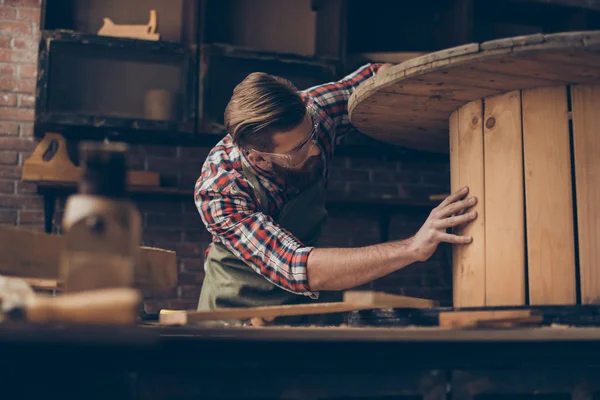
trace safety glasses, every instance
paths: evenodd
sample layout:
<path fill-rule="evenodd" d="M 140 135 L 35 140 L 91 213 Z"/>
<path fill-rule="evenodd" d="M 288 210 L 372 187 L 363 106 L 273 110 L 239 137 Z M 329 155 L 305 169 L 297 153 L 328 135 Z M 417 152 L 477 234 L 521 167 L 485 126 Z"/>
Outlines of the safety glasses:
<path fill-rule="evenodd" d="M 313 125 L 311 133 L 305 140 L 286 153 L 269 153 L 251 149 L 250 151 L 254 152 L 282 166 L 287 167 L 295 167 L 302 164 L 308 156 L 310 147 L 314 143 L 319 123 L 312 113 L 310 115 Z"/>

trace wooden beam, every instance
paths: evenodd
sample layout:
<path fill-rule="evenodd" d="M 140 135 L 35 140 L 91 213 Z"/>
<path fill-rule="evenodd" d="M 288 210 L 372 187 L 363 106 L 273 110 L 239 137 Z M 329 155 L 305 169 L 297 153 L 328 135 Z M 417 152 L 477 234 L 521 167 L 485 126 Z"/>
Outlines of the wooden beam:
<path fill-rule="evenodd" d="M 15 227 L 0 227 L 0 274 L 19 277 L 58 280 L 59 276 L 60 254 L 64 247 L 64 237 L 59 235 L 52 235 Z M 141 247 L 139 259 L 134 271 L 134 286 L 151 290 L 161 290 L 173 287 L 177 284 L 177 275 L 176 252 L 167 250 L 147 247 Z"/>
<path fill-rule="evenodd" d="M 205 321 L 249 320 L 258 318 L 267 319 L 272 319 L 280 317 L 337 313 L 382 308 L 427 308 L 435 306 L 437 302 L 430 300 L 414 298 L 383 293 L 350 291 L 344 294 L 344 302 L 333 302 L 293 305 L 235 308 L 201 311 L 171 310 L 161 310 L 159 318 L 162 325 L 183 325 Z"/>

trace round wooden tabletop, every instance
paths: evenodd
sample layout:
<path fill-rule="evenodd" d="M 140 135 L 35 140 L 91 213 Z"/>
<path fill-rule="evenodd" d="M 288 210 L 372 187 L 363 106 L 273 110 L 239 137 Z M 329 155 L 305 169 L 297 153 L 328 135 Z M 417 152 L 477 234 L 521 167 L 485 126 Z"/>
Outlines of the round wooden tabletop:
<path fill-rule="evenodd" d="M 489 42 L 468 44 L 424 55 L 393 66 L 364 82 L 350 97 L 348 107 L 351 122 L 363 133 L 382 141 L 411 148 L 440 152 L 449 152 L 449 115 L 468 102 L 516 90 L 570 84 L 591 84 L 600 83 L 600 31 L 586 31 L 543 35 L 539 34 L 494 40 Z"/>

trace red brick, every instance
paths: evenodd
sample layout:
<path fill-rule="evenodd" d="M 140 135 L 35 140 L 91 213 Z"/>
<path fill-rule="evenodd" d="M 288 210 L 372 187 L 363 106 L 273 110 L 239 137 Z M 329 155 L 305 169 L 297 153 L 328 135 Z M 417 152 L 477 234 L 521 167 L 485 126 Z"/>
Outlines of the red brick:
<path fill-rule="evenodd" d="M 2 78 L 4 79 L 0 79 L 0 91 L 11 91 L 9 92 L 15 91 L 18 85 L 18 80 L 14 78 Z"/>
<path fill-rule="evenodd" d="M 0 20 L 16 20 L 17 18 L 17 9 L 3 6 L 0 6 Z"/>
<path fill-rule="evenodd" d="M 10 207 L 30 209 L 43 209 L 43 202 L 41 196 L 22 195 L 24 196 L 10 195 L 0 195 L 0 206 L 6 207 Z"/>
<path fill-rule="evenodd" d="M 18 161 L 18 153 L 15 151 L 0 151 L 0 164 L 3 165 L 16 165 Z"/>
<path fill-rule="evenodd" d="M 12 78 L 16 76 L 16 66 L 14 65 L 7 64 L 3 64 L 1 65 L 0 66 L 0 77 L 7 78 Z"/>
<path fill-rule="evenodd" d="M 0 210 L 0 224 L 12 225 L 16 225 L 17 221 L 17 210 Z"/>
<path fill-rule="evenodd" d="M 28 108 L 33 108 L 35 105 L 35 97 L 32 95 L 23 94 L 19 94 L 18 97 L 18 101 L 19 107 Z"/>
<path fill-rule="evenodd" d="M 0 121 L 4 120 L 13 121 L 25 121 L 29 122 L 34 120 L 34 110 L 30 109 L 8 108 L 0 108 Z"/>
<path fill-rule="evenodd" d="M 177 298 L 177 288 L 170 288 L 172 289 L 160 290 L 161 291 L 156 290 L 152 290 L 144 291 L 143 294 L 144 298 L 149 299 L 172 299 Z"/>
<path fill-rule="evenodd" d="M 191 242 L 202 242 L 208 244 L 211 240 L 211 236 L 204 226 L 201 220 L 199 220 L 199 229 L 195 230 L 188 230 L 184 231 L 184 241 Z"/>
<path fill-rule="evenodd" d="M 37 8 L 39 9 L 41 5 L 41 0 L 5 0 L 5 2 L 4 2 L 6 6 L 21 7 Z"/>
<path fill-rule="evenodd" d="M 24 228 L 33 231 L 41 232 L 41 233 L 45 232 L 45 229 L 44 224 L 24 224 L 20 223 L 19 226 L 20 228 Z"/>
<path fill-rule="evenodd" d="M 182 235 L 180 230 L 149 229 L 147 227 L 143 232 L 143 238 L 144 242 L 163 243 L 177 243 L 181 242 Z"/>
<path fill-rule="evenodd" d="M 9 48 L 10 46 L 10 37 L 6 36 L 0 36 L 0 48 Z"/>
<path fill-rule="evenodd" d="M 19 76 L 22 78 L 27 79 L 35 79 L 37 76 L 37 67 L 38 66 L 29 64 L 30 65 L 20 65 L 20 72 Z"/>
<path fill-rule="evenodd" d="M 31 28 L 30 24 L 22 22 L 3 22 L 0 26 L 0 34 L 31 34 Z"/>
<path fill-rule="evenodd" d="M 31 94 L 35 93 L 36 83 L 37 82 L 33 79 L 19 79 L 17 83 L 16 91 L 20 93 L 26 93 Z"/>
<path fill-rule="evenodd" d="M 203 256 L 204 252 L 204 246 L 199 243 L 195 243 L 185 242 L 183 243 L 179 243 L 176 248 L 177 255 L 181 257 L 194 257 Z"/>
<path fill-rule="evenodd" d="M 33 137 L 33 124 L 31 123 L 25 123 L 21 124 L 21 137 Z"/>
<path fill-rule="evenodd" d="M 37 42 L 31 39 L 23 38 L 19 37 L 15 37 L 12 44 L 12 48 L 22 50 L 34 51 L 35 50 L 37 46 Z"/>
<path fill-rule="evenodd" d="M 181 288 L 181 298 L 184 299 L 198 299 L 201 291 L 201 285 L 182 285 Z"/>
<path fill-rule="evenodd" d="M 13 107 L 17 106 L 17 97 L 15 94 L 11 93 L 0 93 L 0 106 Z"/>
<path fill-rule="evenodd" d="M 20 179 L 22 174 L 22 167 L 18 166 L 3 166 L 0 170 L 0 179 Z"/>
<path fill-rule="evenodd" d="M 5 61 L 20 63 L 29 63 L 31 64 L 37 62 L 37 52 L 34 51 L 24 50 L 4 49 L 0 49 L 0 62 Z"/>
<path fill-rule="evenodd" d="M 9 150 L 21 151 L 26 152 L 32 151 L 36 146 L 36 142 L 32 140 L 24 138 L 0 137 L 0 149 Z"/>
<path fill-rule="evenodd" d="M 0 46 L 0 62 L 11 62 L 13 53 L 12 50 L 4 48 L 1 48 L 4 46 Z"/>
<path fill-rule="evenodd" d="M 204 261 L 203 256 L 199 258 L 187 258 L 182 260 L 183 270 L 186 271 L 190 272 L 197 271 L 204 271 Z"/>
<path fill-rule="evenodd" d="M 38 8 L 36 9 L 19 9 L 18 12 L 17 18 L 18 20 L 27 21 L 38 23 L 40 22 L 40 9 Z"/>
<path fill-rule="evenodd" d="M 10 180 L 0 180 L 0 193 L 7 194 L 13 194 L 14 192 L 14 181 Z"/>
<path fill-rule="evenodd" d="M 19 181 L 21 182 L 17 182 L 17 194 L 37 194 L 37 184 L 32 182 L 23 182 Z"/>
<path fill-rule="evenodd" d="M 179 149 L 180 159 L 191 159 L 199 161 L 204 161 L 210 150 L 209 148 L 201 147 L 182 147 Z"/>
<path fill-rule="evenodd" d="M 177 148 L 173 146 L 148 145 L 140 145 L 138 146 L 131 146 L 130 150 L 132 154 L 139 154 L 147 156 L 175 157 L 177 154 Z"/>
<path fill-rule="evenodd" d="M 201 285 L 203 281 L 205 276 L 204 272 L 196 272 L 194 273 L 186 272 L 184 273 L 180 273 L 178 277 L 178 284 L 183 285 Z"/>
<path fill-rule="evenodd" d="M 43 211 L 39 210 L 20 210 L 19 216 L 19 220 L 21 224 L 40 224 L 44 222 L 44 215 Z"/>

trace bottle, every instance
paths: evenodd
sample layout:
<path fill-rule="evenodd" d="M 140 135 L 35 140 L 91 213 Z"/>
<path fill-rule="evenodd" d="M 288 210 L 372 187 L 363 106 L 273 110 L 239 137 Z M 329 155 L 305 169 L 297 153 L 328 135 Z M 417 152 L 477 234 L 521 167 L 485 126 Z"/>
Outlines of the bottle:
<path fill-rule="evenodd" d="M 76 194 L 69 196 L 66 203 L 62 223 L 65 239 L 65 246 L 62 250 L 60 272 L 64 292 L 73 292 L 98 289 L 133 286 L 134 268 L 138 258 L 141 238 L 141 216 L 134 204 L 127 197 L 127 145 L 122 143 L 107 143 L 83 142 L 79 147 L 81 163 L 83 169 Z"/>

